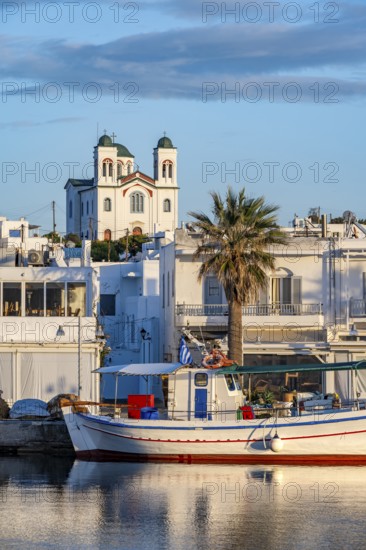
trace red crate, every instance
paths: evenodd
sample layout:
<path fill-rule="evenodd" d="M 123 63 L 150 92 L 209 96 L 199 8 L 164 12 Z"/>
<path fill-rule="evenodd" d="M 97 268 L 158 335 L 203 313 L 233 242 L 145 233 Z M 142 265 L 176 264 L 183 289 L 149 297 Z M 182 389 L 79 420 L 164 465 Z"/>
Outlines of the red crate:
<path fill-rule="evenodd" d="M 140 409 L 144 407 L 154 407 L 154 394 L 129 394 L 128 397 L 128 418 L 140 419 Z"/>
<path fill-rule="evenodd" d="M 242 412 L 242 418 L 245 419 L 254 419 L 255 417 L 253 410 L 254 409 L 250 406 L 243 406 L 239 408 Z"/>

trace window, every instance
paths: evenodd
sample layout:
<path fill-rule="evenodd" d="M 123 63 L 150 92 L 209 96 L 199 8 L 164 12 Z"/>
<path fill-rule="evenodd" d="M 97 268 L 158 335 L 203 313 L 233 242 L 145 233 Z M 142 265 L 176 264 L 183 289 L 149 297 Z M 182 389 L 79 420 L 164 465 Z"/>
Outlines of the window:
<path fill-rule="evenodd" d="M 222 286 L 218 280 L 215 276 L 206 276 L 204 284 L 204 303 L 208 305 L 215 305 L 223 303 L 223 291 Z"/>
<path fill-rule="evenodd" d="M 69 202 L 69 218 L 72 218 L 73 216 L 73 204 L 71 200 Z"/>
<path fill-rule="evenodd" d="M 115 316 L 116 314 L 116 309 L 115 305 L 116 297 L 113 293 L 112 295 L 106 294 L 101 294 L 100 297 L 100 314 L 104 316 Z"/>
<path fill-rule="evenodd" d="M 128 175 L 132 173 L 132 164 L 133 163 L 129 162 L 127 164 L 127 173 Z"/>
<path fill-rule="evenodd" d="M 63 283 L 51 282 L 46 284 L 46 316 L 65 316 L 65 284 Z"/>
<path fill-rule="evenodd" d="M 204 387 L 208 385 L 208 375 L 205 373 L 196 373 L 195 376 L 195 385 L 199 387 Z"/>
<path fill-rule="evenodd" d="M 272 304 L 301 304 L 301 277 L 294 277 L 290 276 L 288 277 L 278 277 L 272 278 L 271 282 L 272 300 Z"/>
<path fill-rule="evenodd" d="M 226 382 L 228 390 L 230 391 L 234 391 L 236 388 L 236 387 L 235 383 L 231 374 L 226 374 L 225 377 Z"/>
<path fill-rule="evenodd" d="M 111 231 L 110 229 L 106 229 L 104 232 L 104 241 L 110 241 L 111 239 Z"/>
<path fill-rule="evenodd" d="M 137 227 L 134 227 L 132 232 L 134 236 L 135 235 L 142 235 L 142 231 L 141 227 L 135 226 Z"/>
<path fill-rule="evenodd" d="M 109 212 L 112 210 L 112 202 L 110 198 L 106 198 L 105 200 L 104 198 L 104 211 Z"/>
<path fill-rule="evenodd" d="M 105 159 L 104 161 L 103 159 L 102 169 L 102 173 L 103 177 L 107 177 L 107 173 L 109 177 L 113 177 L 113 164 L 111 159 Z"/>
<path fill-rule="evenodd" d="M 165 199 L 163 203 L 163 211 L 166 212 L 171 212 L 171 201 L 169 199 Z"/>
<path fill-rule="evenodd" d="M 26 299 L 25 304 L 26 316 L 44 316 L 44 287 L 43 283 L 26 283 L 25 291 L 25 295 Z"/>
<path fill-rule="evenodd" d="M 164 161 L 162 167 L 162 174 L 163 178 L 172 178 L 172 172 L 173 164 L 171 161 L 167 160 L 168 161 Z"/>
<path fill-rule="evenodd" d="M 67 316 L 86 316 L 86 283 L 67 283 Z"/>
<path fill-rule="evenodd" d="M 21 283 L 3 283 L 3 316 L 21 316 Z"/>
<path fill-rule="evenodd" d="M 89 214 L 89 201 L 87 201 L 86 206 L 86 212 L 88 216 Z"/>
<path fill-rule="evenodd" d="M 142 193 L 136 192 L 132 194 L 130 198 L 131 204 L 130 203 L 131 211 L 133 213 L 143 213 L 144 211 L 144 196 Z"/>
<path fill-rule="evenodd" d="M 120 162 L 118 162 L 117 165 L 117 177 L 118 177 L 122 176 L 122 172 L 123 164 Z"/>

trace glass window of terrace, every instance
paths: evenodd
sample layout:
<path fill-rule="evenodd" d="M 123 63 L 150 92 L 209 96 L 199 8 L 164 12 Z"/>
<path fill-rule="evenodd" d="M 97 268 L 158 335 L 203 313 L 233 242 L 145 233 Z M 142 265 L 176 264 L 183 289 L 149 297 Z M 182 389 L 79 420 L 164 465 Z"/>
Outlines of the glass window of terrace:
<path fill-rule="evenodd" d="M 21 283 L 3 283 L 3 316 L 21 316 Z"/>
<path fill-rule="evenodd" d="M 67 310 L 68 308 L 67 316 L 86 316 L 86 283 L 68 283 L 67 288 Z"/>
<path fill-rule="evenodd" d="M 51 282 L 53 283 L 46 283 L 46 316 L 65 316 L 65 283 Z"/>
<path fill-rule="evenodd" d="M 44 316 L 44 283 L 26 283 L 25 290 L 25 310 L 26 316 Z"/>

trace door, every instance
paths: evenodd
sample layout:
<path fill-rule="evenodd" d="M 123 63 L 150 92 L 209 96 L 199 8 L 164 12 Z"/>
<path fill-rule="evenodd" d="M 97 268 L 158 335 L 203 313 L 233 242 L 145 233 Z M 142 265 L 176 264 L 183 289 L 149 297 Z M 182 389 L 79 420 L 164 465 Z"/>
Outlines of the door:
<path fill-rule="evenodd" d="M 195 418 L 205 419 L 207 416 L 207 389 L 195 389 Z"/>
<path fill-rule="evenodd" d="M 217 315 L 224 314 L 227 310 L 227 306 L 223 306 L 223 291 L 222 286 L 219 282 L 217 278 L 213 276 L 209 276 L 205 278 L 204 287 L 204 315 Z"/>

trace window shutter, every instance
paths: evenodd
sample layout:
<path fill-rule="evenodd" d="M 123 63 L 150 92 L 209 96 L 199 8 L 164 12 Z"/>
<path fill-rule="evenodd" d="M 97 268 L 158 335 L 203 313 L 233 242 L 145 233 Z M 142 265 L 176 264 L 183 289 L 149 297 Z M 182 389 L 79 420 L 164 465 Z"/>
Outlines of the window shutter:
<path fill-rule="evenodd" d="M 293 277 L 292 280 L 292 303 L 295 304 L 301 304 L 302 302 L 302 278 L 300 277 Z"/>

